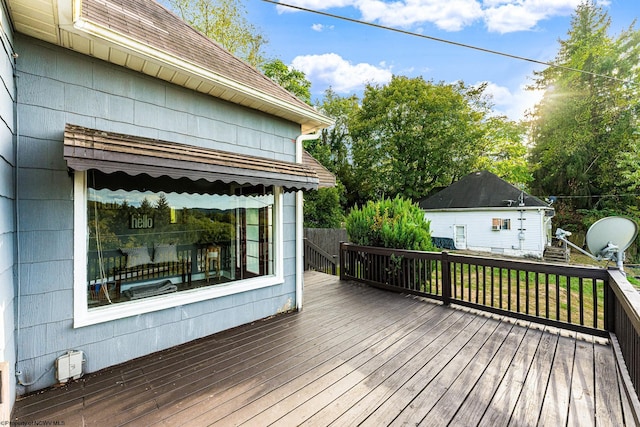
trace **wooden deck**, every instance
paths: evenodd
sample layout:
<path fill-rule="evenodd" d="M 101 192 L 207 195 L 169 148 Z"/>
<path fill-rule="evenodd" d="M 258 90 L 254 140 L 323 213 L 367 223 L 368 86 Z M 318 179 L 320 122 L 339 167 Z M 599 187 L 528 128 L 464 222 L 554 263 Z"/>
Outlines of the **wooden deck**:
<path fill-rule="evenodd" d="M 22 398 L 14 406 L 13 421 L 64 421 L 66 426 L 87 425 L 158 425 L 281 426 L 412 425 L 495 426 L 634 425 L 627 400 L 623 399 L 611 346 L 601 339 L 448 307 L 418 298 L 378 290 L 319 273 L 306 273 L 304 311 L 279 316 L 225 332 L 93 374 L 65 386 Z"/>

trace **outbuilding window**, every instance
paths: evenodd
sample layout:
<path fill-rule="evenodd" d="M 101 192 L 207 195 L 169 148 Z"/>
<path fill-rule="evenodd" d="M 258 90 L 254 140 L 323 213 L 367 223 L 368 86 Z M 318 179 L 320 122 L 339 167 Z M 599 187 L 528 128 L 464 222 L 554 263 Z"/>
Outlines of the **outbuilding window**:
<path fill-rule="evenodd" d="M 492 230 L 496 231 L 503 230 L 510 230 L 511 228 L 511 219 L 493 218 L 492 221 Z"/>

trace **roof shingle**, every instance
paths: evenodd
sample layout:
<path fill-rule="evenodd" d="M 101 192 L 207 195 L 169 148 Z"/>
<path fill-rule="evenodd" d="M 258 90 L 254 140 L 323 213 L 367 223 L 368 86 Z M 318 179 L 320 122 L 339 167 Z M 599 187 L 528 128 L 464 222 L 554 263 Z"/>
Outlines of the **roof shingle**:
<path fill-rule="evenodd" d="M 82 0 L 82 18 L 166 53 L 170 54 L 183 61 L 202 68 L 236 82 L 241 85 L 261 92 L 276 99 L 317 114 L 314 108 L 308 105 L 272 81 L 257 70 L 230 53 L 220 45 L 189 26 L 177 16 L 154 0 Z"/>
<path fill-rule="evenodd" d="M 481 171 L 472 173 L 462 178 L 436 194 L 420 201 L 419 206 L 424 210 L 447 209 L 514 207 L 524 206 L 529 207 L 550 207 L 547 203 L 529 194 L 487 171 Z"/>

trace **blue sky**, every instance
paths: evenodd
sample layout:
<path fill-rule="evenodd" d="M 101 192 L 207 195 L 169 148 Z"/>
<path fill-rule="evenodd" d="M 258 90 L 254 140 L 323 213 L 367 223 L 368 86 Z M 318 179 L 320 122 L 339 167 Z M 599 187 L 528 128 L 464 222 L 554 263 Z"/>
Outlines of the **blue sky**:
<path fill-rule="evenodd" d="M 366 82 L 383 84 L 389 81 L 392 75 L 421 76 L 425 79 L 449 83 L 460 80 L 470 85 L 488 81 L 496 112 L 504 114 L 515 120 L 522 118 L 525 111 L 533 106 L 540 95 L 524 90 L 535 70 L 541 70 L 543 66 L 416 37 L 387 31 L 306 12 L 296 11 L 259 0 L 246 0 L 248 19 L 268 38 L 267 55 L 304 72 L 312 84 L 312 99 L 321 99 L 328 86 L 341 95 L 356 94 L 360 96 Z M 439 38 L 543 61 L 552 61 L 558 50 L 558 39 L 564 39 L 570 26 L 570 16 L 581 0 L 282 0 L 281 2 Z M 607 11 L 612 20 L 612 34 L 617 35 L 640 16 L 640 0 L 600 0 L 599 4 Z"/>

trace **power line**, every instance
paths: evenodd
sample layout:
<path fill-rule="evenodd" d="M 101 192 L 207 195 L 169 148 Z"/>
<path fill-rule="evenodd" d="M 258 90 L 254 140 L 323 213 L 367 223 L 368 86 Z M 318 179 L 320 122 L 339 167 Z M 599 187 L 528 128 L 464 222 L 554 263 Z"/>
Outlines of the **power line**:
<path fill-rule="evenodd" d="M 622 194 L 616 194 L 594 195 L 568 195 L 558 196 L 554 195 L 546 196 L 541 196 L 543 197 L 553 197 L 557 199 L 574 199 L 597 198 L 606 198 L 629 197 L 639 197 L 640 193 L 624 193 Z M 540 198 L 540 196 L 535 196 Z"/>
<path fill-rule="evenodd" d="M 580 73 L 596 77 L 599 77 L 622 83 L 635 85 L 634 81 L 620 79 L 610 76 L 547 62 L 512 54 L 449 40 L 382 25 L 321 11 L 284 3 L 274 0 L 261 0 L 261 1 L 279 6 L 285 7 L 345 21 L 368 26 L 389 31 L 439 42 L 501 56 L 547 66 Z"/>

